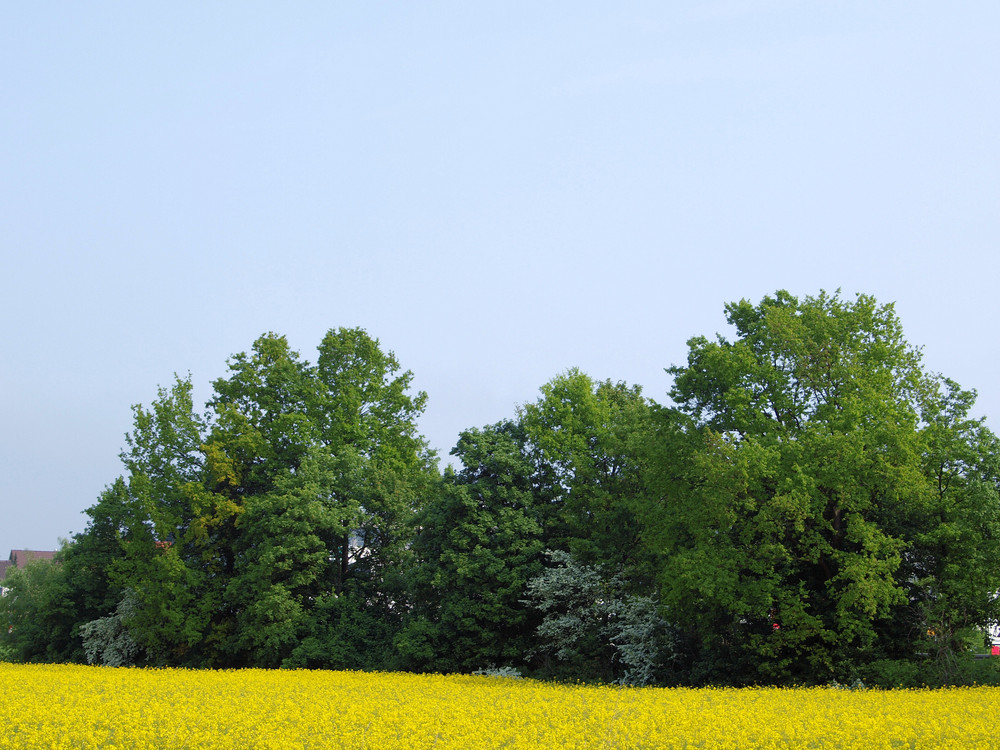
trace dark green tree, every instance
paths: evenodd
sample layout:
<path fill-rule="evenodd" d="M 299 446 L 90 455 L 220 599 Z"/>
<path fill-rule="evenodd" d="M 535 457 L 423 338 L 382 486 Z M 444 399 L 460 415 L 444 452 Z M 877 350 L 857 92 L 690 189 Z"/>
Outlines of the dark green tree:
<path fill-rule="evenodd" d="M 418 562 L 410 576 L 415 610 L 396 644 L 407 666 L 436 671 L 471 671 L 493 667 L 522 667 L 526 662 L 537 620 L 523 601 L 526 582 L 541 570 L 542 541 L 533 483 L 533 470 L 523 430 L 516 423 L 504 422 L 484 429 L 471 429 L 463 432 L 452 454 L 461 459 L 465 467 L 457 473 L 449 468 L 439 490 L 417 516 L 413 549 Z"/>
<path fill-rule="evenodd" d="M 304 641 L 291 658 L 295 665 L 388 668 L 395 657 L 392 642 L 409 607 L 406 577 L 412 565 L 411 537 L 412 521 L 437 478 L 435 459 L 415 424 L 428 399 L 424 392 L 411 393 L 412 372 L 403 371 L 395 355 L 361 329 L 331 329 L 320 344 L 315 374 L 319 394 L 313 416 L 320 442 L 330 454 L 343 459 L 336 479 L 338 496 L 351 503 L 352 513 L 341 514 L 339 532 L 329 547 L 334 565 L 332 594 L 316 602 L 316 635 Z"/>
<path fill-rule="evenodd" d="M 237 355 L 230 360 L 230 376 L 215 382 L 214 426 L 205 448 L 208 491 L 201 520 L 202 556 L 208 579 L 221 582 L 213 627 L 234 663 L 283 663 L 343 666 L 343 653 L 385 653 L 405 603 L 402 573 L 408 553 L 406 529 L 433 474 L 434 462 L 414 424 L 425 405 L 426 394 L 409 394 L 412 373 L 402 372 L 395 357 L 361 329 L 339 329 L 324 336 L 315 367 L 301 360 L 282 337 L 270 334 L 255 341 L 253 355 Z M 384 639 L 381 648 L 371 641 L 376 632 Z"/>
<path fill-rule="evenodd" d="M 357 457 L 346 451 L 335 457 L 326 448 L 314 447 L 304 457 L 296 470 L 278 478 L 274 491 L 249 498 L 238 522 L 237 566 L 227 589 L 227 597 L 238 611 L 235 644 L 250 664 L 271 667 L 281 666 L 300 642 L 316 634 L 315 614 L 326 598 L 338 595 L 339 569 L 335 562 L 344 529 L 356 527 L 360 506 L 343 480 L 350 477 Z"/>
<path fill-rule="evenodd" d="M 0 649 L 12 660 L 22 662 L 43 662 L 84 661 L 82 642 L 75 630 L 76 610 L 71 590 L 67 582 L 65 569 L 59 564 L 58 560 L 29 560 L 24 566 L 8 569 L 3 585 L 7 592 L 0 599 Z"/>
<path fill-rule="evenodd" d="M 361 329 L 339 329 L 324 337 L 315 367 L 300 358 L 281 335 L 266 334 L 255 341 L 251 352 L 232 356 L 227 375 L 215 381 L 205 418 L 194 414 L 190 379 L 178 379 L 170 389 L 161 389 L 151 408 L 134 407 L 134 424 L 122 456 L 126 472 L 88 512 L 92 522 L 67 553 L 73 579 L 82 585 L 83 623 L 96 623 L 87 632 L 102 638 L 119 626 L 138 645 L 137 658 L 145 663 L 220 666 L 307 664 L 312 666 L 345 665 L 344 654 L 350 652 L 353 666 L 380 666 L 363 660 L 365 654 L 390 653 L 392 637 L 406 607 L 403 573 L 407 565 L 409 524 L 435 474 L 433 457 L 414 426 L 427 397 L 408 393 L 412 376 Z"/>

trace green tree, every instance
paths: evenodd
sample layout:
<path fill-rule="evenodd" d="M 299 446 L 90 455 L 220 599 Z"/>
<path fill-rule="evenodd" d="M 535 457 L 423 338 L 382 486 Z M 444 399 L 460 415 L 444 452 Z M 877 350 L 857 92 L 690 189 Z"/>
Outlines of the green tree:
<path fill-rule="evenodd" d="M 387 653 L 406 604 L 402 579 L 409 553 L 405 531 L 435 473 L 433 457 L 415 428 L 427 396 L 409 394 L 410 372 L 400 373 L 396 359 L 361 329 L 338 329 L 323 338 L 317 366 L 302 360 L 283 337 L 272 333 L 257 338 L 250 352 L 231 356 L 227 375 L 215 381 L 205 418 L 194 413 L 190 378 L 178 379 L 147 408 L 134 406 L 134 426 L 122 456 L 127 474 L 111 486 L 89 512 L 92 522 L 66 555 L 86 606 L 78 609 L 96 648 L 123 629 L 146 663 L 221 666 L 299 664 L 332 665 L 348 650 L 357 663 L 367 653 Z M 381 649 L 372 642 L 379 633 Z"/>
<path fill-rule="evenodd" d="M 1000 603 L 996 595 L 1000 574 L 1000 442 L 981 420 L 969 416 L 975 401 L 975 392 L 961 389 L 953 380 L 941 379 L 924 404 L 922 436 L 924 440 L 924 472 L 931 486 L 931 500 L 920 515 L 908 520 L 912 527 L 905 530 L 911 543 L 904 552 L 898 577 L 907 591 L 907 603 L 895 617 L 896 627 L 885 634 L 903 643 L 918 643 L 918 651 L 930 654 L 932 663 L 924 676 L 933 682 L 950 683 L 963 680 L 963 653 L 969 649 L 969 636 L 977 633 L 981 649 L 990 625 L 1000 620 Z"/>
<path fill-rule="evenodd" d="M 138 405 L 133 406 L 133 429 L 125 435 L 126 449 L 119 454 L 128 477 L 128 487 L 132 504 L 142 509 L 142 522 L 147 524 L 156 535 L 164 537 L 186 530 L 184 522 L 190 515 L 190 487 L 201 483 L 205 466 L 204 445 L 206 428 L 205 420 L 194 412 L 193 386 L 190 376 L 183 378 L 176 376 L 170 388 L 159 388 L 157 396 L 148 409 Z"/>
<path fill-rule="evenodd" d="M 359 459 L 352 471 L 351 490 L 361 509 L 356 526 L 343 529 L 338 555 L 341 584 L 351 573 L 359 586 L 365 583 L 393 597 L 402 592 L 396 585 L 400 566 L 408 559 L 407 547 L 410 521 L 436 471 L 434 456 L 417 430 L 416 422 L 426 405 L 427 393 L 410 394 L 413 373 L 402 370 L 393 352 L 383 352 L 378 342 L 361 329 L 342 329 L 329 331 L 320 344 L 316 373 L 321 390 L 314 419 L 322 442 L 334 455 L 347 451 Z M 379 596 L 384 607 L 388 605 L 387 597 Z M 385 586 L 395 587 L 390 595 Z M 369 590 L 366 597 L 378 592 Z"/>
<path fill-rule="evenodd" d="M 946 418 L 937 380 L 923 372 L 919 353 L 906 342 L 894 310 L 860 294 L 854 302 L 823 293 L 800 301 L 782 291 L 756 305 L 744 301 L 726 306 L 727 320 L 737 331 L 736 340 L 692 338 L 686 365 L 669 369 L 676 379 L 671 394 L 678 411 L 662 415 L 648 510 L 653 545 L 661 556 L 660 582 L 663 601 L 697 644 L 692 675 L 719 678 L 820 681 L 847 678 L 861 664 L 886 653 L 885 633 L 912 611 L 913 589 L 940 591 L 943 568 L 924 565 L 921 580 L 915 565 L 940 540 L 942 500 L 932 481 L 933 445 L 952 445 L 950 456 L 982 454 L 960 420 Z M 958 522 L 967 543 L 982 540 L 996 519 L 995 474 L 979 482 L 970 474 L 969 491 L 961 495 L 976 523 Z M 996 572 L 980 568 L 975 583 L 958 597 L 968 604 L 972 595 L 982 616 L 984 598 L 997 588 Z M 949 559 L 939 543 L 936 562 Z"/>
<path fill-rule="evenodd" d="M 437 477 L 435 458 L 415 425 L 428 400 L 425 392 L 412 393 L 412 372 L 402 370 L 394 354 L 360 328 L 330 330 L 320 344 L 315 374 L 319 394 L 313 416 L 320 442 L 331 455 L 351 459 L 342 463 L 336 480 L 340 497 L 351 502 L 352 513 L 341 515 L 338 535 L 329 545 L 334 566 L 332 595 L 316 601 L 316 635 L 300 644 L 289 663 L 317 666 L 388 668 L 395 657 L 392 642 L 409 608 L 407 578 L 413 558 L 410 546 L 412 519 L 422 506 Z"/>
<path fill-rule="evenodd" d="M 433 459 L 414 424 L 426 402 L 425 393 L 409 394 L 412 373 L 401 371 L 395 356 L 360 328 L 330 330 L 319 345 L 317 365 L 304 362 L 284 338 L 271 333 L 256 340 L 252 353 L 231 357 L 229 376 L 215 381 L 213 428 L 205 446 L 207 483 L 197 524 L 203 572 L 208 580 L 219 582 L 211 630 L 232 664 L 285 662 L 336 666 L 339 653 L 380 650 L 369 639 L 397 625 L 405 605 L 402 572 L 408 553 L 405 531 L 433 471 Z M 353 627 L 342 627 L 346 616 Z"/>
<path fill-rule="evenodd" d="M 114 565 L 125 556 L 124 534 L 126 527 L 126 514 L 128 489 L 124 479 L 119 478 L 103 490 L 97 504 L 85 511 L 90 517 L 86 531 L 77 535 L 60 552 L 62 571 L 73 605 L 72 619 L 76 630 L 84 623 L 103 617 L 116 608 L 123 593 L 110 576 Z"/>
<path fill-rule="evenodd" d="M 648 578 L 649 568 L 640 543 L 642 531 L 635 509 L 643 494 L 642 449 L 651 407 L 638 386 L 594 380 L 577 369 L 571 369 L 542 386 L 540 399 L 521 408 L 520 421 L 537 453 L 538 474 L 548 500 L 544 507 L 547 546 L 569 551 L 581 562 L 627 568 L 630 578 Z"/>
<path fill-rule="evenodd" d="M 290 468 L 294 469 L 316 439 L 316 426 L 310 412 L 317 396 L 315 377 L 309 366 L 289 345 L 284 336 L 268 333 L 255 340 L 250 354 L 240 352 L 228 360 L 229 377 L 219 378 L 213 384 L 214 395 L 208 404 L 215 414 L 214 424 L 205 449 L 216 485 L 212 488 L 215 492 L 229 496 L 239 505 L 239 498 L 266 493 L 273 488 L 275 478 Z"/>
<path fill-rule="evenodd" d="M 514 422 L 503 422 L 488 428 L 463 431 L 452 454 L 461 459 L 465 467 L 457 473 L 448 468 L 440 489 L 417 516 L 413 548 L 418 563 L 410 575 L 415 611 L 396 644 L 407 666 L 440 671 L 470 671 L 498 666 L 521 666 L 527 658 L 535 619 L 522 601 L 526 582 L 541 569 L 542 541 L 533 484 L 533 466 L 526 449 L 525 434 Z"/>
<path fill-rule="evenodd" d="M 236 569 L 227 589 L 227 599 L 235 604 L 237 612 L 236 648 L 244 652 L 247 663 L 269 667 L 281 666 L 300 642 L 315 634 L 314 611 L 326 597 L 338 595 L 339 572 L 333 562 L 339 549 L 343 529 L 356 527 L 361 506 L 351 496 L 343 478 L 351 476 L 356 457 L 348 450 L 334 456 L 326 448 L 314 447 L 304 457 L 297 470 L 278 478 L 273 492 L 249 498 L 240 519 Z"/>
<path fill-rule="evenodd" d="M 259 507 L 275 489 L 280 478 L 297 469 L 316 437 L 309 410 L 315 397 L 315 379 L 309 365 L 289 345 L 285 337 L 270 332 L 255 340 L 250 353 L 241 352 L 228 359 L 228 375 L 213 382 L 213 395 L 208 404 L 212 416 L 211 427 L 202 448 L 205 458 L 201 483 L 189 490 L 191 515 L 184 555 L 190 575 L 199 585 L 199 608 L 205 621 L 202 659 L 219 666 L 242 666 L 251 664 L 253 636 L 243 631 L 243 624 L 255 621 L 245 613 L 246 606 L 259 611 L 273 604 L 274 591 L 266 587 L 257 592 L 261 599 L 268 599 L 269 605 L 248 600 L 248 586 L 240 586 L 239 579 L 254 569 L 242 556 L 249 547 L 246 540 L 255 536 L 253 526 L 244 519 L 249 508 Z M 289 637 L 293 637 L 295 626 L 289 622 Z M 263 517 L 258 512 L 252 517 L 260 522 Z"/>
<path fill-rule="evenodd" d="M 209 495 L 205 487 L 206 465 L 205 445 L 207 422 L 194 411 L 192 379 L 176 377 L 170 388 L 160 388 L 150 407 L 133 406 L 133 428 L 126 436 L 126 449 L 120 455 L 127 474 L 89 513 L 92 519 L 87 540 L 78 540 L 77 547 L 85 547 L 104 537 L 106 547 L 121 549 L 108 566 L 110 590 L 118 600 L 129 601 L 123 612 L 116 602 L 115 612 L 105 612 L 106 617 L 120 617 L 123 626 L 139 646 L 141 657 L 153 664 L 199 664 L 205 657 L 205 645 L 210 642 L 211 605 L 219 600 L 209 572 L 192 563 L 204 540 L 204 506 Z"/>
<path fill-rule="evenodd" d="M 3 583 L 6 593 L 0 600 L 0 643 L 8 657 L 15 661 L 26 662 L 44 662 L 83 661 L 82 643 L 74 630 L 76 612 L 71 592 L 66 580 L 66 570 L 59 564 L 58 560 L 30 560 L 24 566 L 8 569 Z"/>

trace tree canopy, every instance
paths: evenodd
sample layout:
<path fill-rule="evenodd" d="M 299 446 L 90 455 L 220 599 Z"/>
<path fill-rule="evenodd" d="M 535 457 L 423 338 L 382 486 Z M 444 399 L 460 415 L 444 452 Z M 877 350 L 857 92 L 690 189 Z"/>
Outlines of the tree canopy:
<path fill-rule="evenodd" d="M 575 368 L 556 375 L 506 421 L 462 431 L 451 454 L 460 465 L 441 472 L 417 426 L 428 396 L 412 390 L 412 374 L 363 329 L 332 329 L 321 339 L 313 365 L 272 332 L 232 357 L 201 412 L 193 405 L 191 377 L 178 377 L 147 406 L 136 406 L 121 457 L 124 471 L 87 510 L 89 525 L 50 562 L 36 562 L 7 576 L 1 611 L 0 658 L 148 665 L 306 667 L 456 671 L 513 670 L 537 676 L 649 684 L 869 682 L 882 685 L 1000 680 L 995 664 L 974 665 L 969 652 L 1000 619 L 1000 444 L 981 418 L 974 417 L 975 392 L 924 368 L 920 350 L 907 342 L 894 308 L 865 295 L 820 294 L 799 299 L 781 290 L 757 303 L 744 300 L 724 306 L 731 335 L 690 338 L 686 363 L 670 366 L 670 403 L 656 404 L 632 384 L 595 379 Z"/>
<path fill-rule="evenodd" d="M 757 305 L 744 301 L 725 307 L 737 338 L 691 338 L 687 364 L 670 368 L 676 412 L 666 415 L 669 447 L 684 458 L 655 460 L 652 479 L 662 492 L 654 544 L 663 561 L 660 574 L 662 600 L 675 619 L 700 636 L 696 655 L 707 675 L 734 674 L 720 656 L 727 652 L 756 667 L 756 678 L 771 681 L 845 679 L 876 659 L 913 657 L 929 632 L 954 639 L 959 630 L 996 621 L 993 596 L 1000 571 L 994 545 L 998 507 L 994 441 L 980 421 L 968 418 L 974 395 L 922 369 L 920 353 L 906 342 L 892 306 L 862 295 L 852 302 L 827 293 L 801 300 L 781 291 Z M 972 583 L 961 571 L 972 549 L 983 550 L 972 584 L 961 598 L 945 593 Z M 946 528 L 963 537 L 961 546 L 942 543 Z M 959 447 L 971 459 L 966 463 L 950 452 Z"/>

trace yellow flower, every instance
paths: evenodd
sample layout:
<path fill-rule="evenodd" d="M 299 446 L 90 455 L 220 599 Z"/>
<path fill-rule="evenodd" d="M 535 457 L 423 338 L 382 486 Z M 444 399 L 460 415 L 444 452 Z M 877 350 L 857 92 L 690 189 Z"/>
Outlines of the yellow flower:
<path fill-rule="evenodd" d="M 1000 689 L 980 687 L 944 690 L 852 691 L 829 689 L 675 689 L 572 686 L 504 678 L 320 671 L 222 671 L 114 669 L 101 667 L 0 664 L 0 679 L 5 688 L 0 705 L 0 748 L 129 748 L 257 748 L 264 749 L 337 748 L 393 750 L 397 748 L 511 748 L 731 749 L 742 748 L 990 748 L 1000 734 L 1000 718 L 987 708 L 1000 698 Z"/>

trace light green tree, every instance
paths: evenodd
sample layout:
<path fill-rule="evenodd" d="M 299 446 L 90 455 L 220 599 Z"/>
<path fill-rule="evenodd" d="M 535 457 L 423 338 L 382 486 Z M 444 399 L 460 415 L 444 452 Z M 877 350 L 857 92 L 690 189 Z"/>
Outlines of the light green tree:
<path fill-rule="evenodd" d="M 519 417 L 535 453 L 541 490 L 547 501 L 540 506 L 548 547 L 570 551 L 582 562 L 624 567 L 630 579 L 648 578 L 649 570 L 640 541 L 642 530 L 635 511 L 643 492 L 643 445 L 652 407 L 638 387 L 606 380 L 599 383 L 577 369 L 570 369 L 542 386 L 540 399 L 522 406 Z"/>
<path fill-rule="evenodd" d="M 736 330 L 735 340 L 692 338 L 686 365 L 673 367 L 675 411 L 664 411 L 654 453 L 646 517 L 652 545 L 661 556 L 660 585 L 663 601 L 698 643 L 692 674 L 718 679 L 820 681 L 846 678 L 865 663 L 898 648 L 900 632 L 910 631 L 903 647 L 916 652 L 914 630 L 941 605 L 953 616 L 964 609 L 983 625 L 994 616 L 985 603 L 1000 582 L 996 563 L 977 559 L 972 581 L 953 566 L 970 555 L 952 552 L 951 540 L 992 548 L 990 537 L 997 521 L 996 482 L 989 431 L 966 420 L 967 398 L 923 370 L 919 352 L 907 343 L 893 308 L 861 294 L 854 301 L 824 293 L 801 301 L 782 291 L 756 305 L 744 301 L 726 306 L 727 320 Z M 961 477 L 945 492 L 934 475 L 942 468 Z"/>

